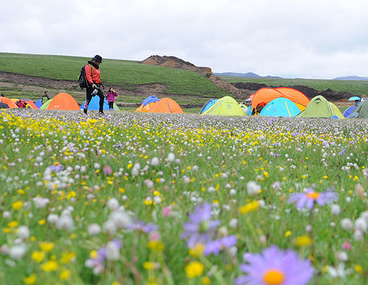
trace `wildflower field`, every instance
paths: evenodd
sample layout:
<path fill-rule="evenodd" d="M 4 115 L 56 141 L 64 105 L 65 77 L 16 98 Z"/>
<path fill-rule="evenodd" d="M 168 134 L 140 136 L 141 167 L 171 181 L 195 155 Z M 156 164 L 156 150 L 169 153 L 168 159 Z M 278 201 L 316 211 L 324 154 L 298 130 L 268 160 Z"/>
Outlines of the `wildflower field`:
<path fill-rule="evenodd" d="M 70 111 L 28 110 L 0 111 L 0 179 L 1 187 L 0 284 L 93 284 L 106 285 L 129 284 L 279 284 L 293 285 L 314 284 L 364 284 L 368 278 L 367 240 L 368 136 L 368 120 L 351 120 L 248 117 L 210 117 L 187 114 L 110 113 L 101 118 L 92 113 L 86 118 L 79 112 Z"/>

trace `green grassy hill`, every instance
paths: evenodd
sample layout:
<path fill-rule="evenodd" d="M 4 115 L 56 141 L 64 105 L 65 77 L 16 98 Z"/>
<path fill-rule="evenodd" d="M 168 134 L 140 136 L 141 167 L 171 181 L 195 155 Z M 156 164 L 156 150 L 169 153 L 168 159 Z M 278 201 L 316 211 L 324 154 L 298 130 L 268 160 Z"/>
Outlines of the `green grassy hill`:
<path fill-rule="evenodd" d="M 147 65 L 141 64 L 135 61 L 122 60 L 104 59 L 101 68 L 101 78 L 106 86 L 119 86 L 121 91 L 119 99 L 128 102 L 139 102 L 150 94 L 140 94 L 139 90 L 143 90 L 146 85 L 158 84 L 165 87 L 160 91 L 169 97 L 173 95 L 178 102 L 188 102 L 188 97 L 190 97 L 190 102 L 200 104 L 204 103 L 210 98 L 219 98 L 228 94 L 223 90 L 215 85 L 206 77 L 197 73 L 186 70 Z M 54 79 L 59 80 L 67 80 L 75 82 L 75 87 L 70 90 L 65 90 L 73 95 L 83 98 L 83 94 L 77 85 L 77 81 L 81 67 L 91 58 L 66 56 L 0 53 L 0 72 L 8 72 L 30 76 Z M 31 91 L 26 94 L 21 92 L 17 82 L 13 82 L 15 84 L 14 88 L 4 87 L 0 89 L 12 94 L 10 97 L 21 96 L 26 96 L 32 99 L 34 97 Z M 37 82 L 38 85 L 47 88 L 47 84 Z"/>

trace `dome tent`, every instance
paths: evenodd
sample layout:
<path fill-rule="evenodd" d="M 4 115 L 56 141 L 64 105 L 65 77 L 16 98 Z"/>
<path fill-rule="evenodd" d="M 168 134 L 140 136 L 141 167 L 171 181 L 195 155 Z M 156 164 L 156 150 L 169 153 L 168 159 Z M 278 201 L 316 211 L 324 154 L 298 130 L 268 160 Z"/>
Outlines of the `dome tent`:
<path fill-rule="evenodd" d="M 10 99 L 6 97 L 0 97 L 0 102 L 5 104 L 9 107 L 8 108 L 12 109 L 14 108 L 18 108 L 18 106 Z"/>
<path fill-rule="evenodd" d="M 332 103 L 327 101 L 323 96 L 319 95 L 313 98 L 303 112 L 302 112 L 296 117 L 319 117 L 332 118 L 336 118 L 345 119 L 340 110 Z"/>
<path fill-rule="evenodd" d="M 93 96 L 88 106 L 88 111 L 93 110 L 99 110 L 99 104 L 100 100 L 99 96 Z M 107 99 L 105 97 L 103 105 L 103 110 L 105 111 L 109 110 L 109 107 Z M 116 111 L 121 111 L 115 103 L 113 105 L 113 109 Z M 80 110 L 83 110 L 86 101 L 83 101 L 83 102 L 80 107 Z"/>
<path fill-rule="evenodd" d="M 237 102 L 235 99 L 229 96 L 226 96 L 216 101 L 214 105 L 201 114 L 202 115 L 213 115 L 232 116 L 246 116 L 246 114 L 242 107 Z"/>
<path fill-rule="evenodd" d="M 35 104 L 39 109 L 42 105 L 42 99 L 40 99 L 36 101 Z"/>
<path fill-rule="evenodd" d="M 368 118 L 368 102 L 366 99 L 365 101 L 361 101 L 359 104 L 354 110 L 347 118 Z"/>
<path fill-rule="evenodd" d="M 151 109 L 147 112 L 154 113 L 183 113 L 183 111 L 179 104 L 175 101 L 173 99 L 167 98 L 162 98 L 162 99 L 155 103 Z"/>
<path fill-rule="evenodd" d="M 64 93 L 59 93 L 53 98 L 45 102 L 40 108 L 41 109 L 54 110 L 79 110 L 80 108 L 79 104 L 77 102 L 70 94 Z"/>
<path fill-rule="evenodd" d="M 285 98 L 276 98 L 267 104 L 262 110 L 259 115 L 259 116 L 280 117 L 294 117 L 298 115 L 301 112 L 297 105 L 290 100 Z"/>
<path fill-rule="evenodd" d="M 151 95 L 142 101 L 140 106 L 136 109 L 136 112 L 149 112 L 149 111 L 153 106 L 154 104 L 160 100 L 159 98 L 154 95 Z"/>
<path fill-rule="evenodd" d="M 296 104 L 301 111 L 303 111 L 310 101 L 306 95 L 299 91 L 295 89 L 287 87 L 279 87 L 274 89 L 270 88 L 262 88 L 257 91 L 253 96 L 252 101 L 252 110 L 256 109 L 256 107 L 262 103 L 266 105 L 273 100 L 280 97 L 289 99 Z"/>
<path fill-rule="evenodd" d="M 204 113 L 206 111 L 212 107 L 218 100 L 219 99 L 211 99 L 209 100 L 205 103 L 200 111 L 200 114 Z"/>

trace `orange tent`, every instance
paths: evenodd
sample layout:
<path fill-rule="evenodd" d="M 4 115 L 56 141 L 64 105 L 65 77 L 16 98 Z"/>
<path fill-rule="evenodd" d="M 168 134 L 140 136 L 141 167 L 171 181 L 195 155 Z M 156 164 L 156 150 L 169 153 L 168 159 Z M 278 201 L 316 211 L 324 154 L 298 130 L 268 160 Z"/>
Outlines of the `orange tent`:
<path fill-rule="evenodd" d="M 154 102 L 144 105 L 143 104 L 138 107 L 135 111 L 138 112 L 150 112 L 150 111 L 156 103 L 157 102 Z"/>
<path fill-rule="evenodd" d="M 290 100 L 295 103 L 298 107 L 303 109 L 308 105 L 309 101 L 308 97 L 301 92 L 295 89 L 286 87 L 281 87 L 277 88 L 262 88 L 257 91 L 254 95 L 253 99 L 252 100 L 252 109 L 256 108 L 256 106 L 262 103 L 266 104 L 275 99 L 281 97 L 286 98 Z"/>
<path fill-rule="evenodd" d="M 58 93 L 50 102 L 50 103 L 47 108 L 49 110 L 55 109 L 62 110 L 80 110 L 80 108 L 77 102 L 70 94 L 64 93 Z"/>
<path fill-rule="evenodd" d="M 162 98 L 161 100 L 155 103 L 149 111 L 151 113 L 183 113 L 183 111 L 177 102 L 169 98 Z"/>
<path fill-rule="evenodd" d="M 6 97 L 0 97 L 0 102 L 3 103 L 7 104 L 10 109 L 14 108 L 18 108 L 18 106 L 10 99 Z"/>
<path fill-rule="evenodd" d="M 20 100 L 24 100 L 27 104 L 27 108 L 38 109 L 38 108 L 33 101 L 27 98 L 23 98 Z"/>
<path fill-rule="evenodd" d="M 288 99 L 305 107 L 309 104 L 310 101 L 308 97 L 303 93 L 293 88 L 285 87 L 279 87 L 274 89 L 284 94 L 284 96 L 283 97 Z"/>

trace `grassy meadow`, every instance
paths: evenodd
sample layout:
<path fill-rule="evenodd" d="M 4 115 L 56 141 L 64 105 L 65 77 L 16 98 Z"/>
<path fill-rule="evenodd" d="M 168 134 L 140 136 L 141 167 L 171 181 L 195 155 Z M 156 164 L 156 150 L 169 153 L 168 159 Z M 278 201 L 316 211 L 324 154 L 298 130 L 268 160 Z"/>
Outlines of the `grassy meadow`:
<path fill-rule="evenodd" d="M 367 120 L 342 120 L 311 118 L 215 117 L 186 114 L 110 113 L 100 119 L 93 111 L 85 118 L 80 112 L 43 110 L 14 110 L 0 111 L 0 182 L 3 186 L 0 198 L 1 227 L 0 244 L 0 284 L 94 284 L 98 285 L 147 284 L 365 284 L 368 275 L 367 244 L 368 215 L 367 208 L 368 171 L 367 154 Z"/>
<path fill-rule="evenodd" d="M 165 93 L 176 95 L 180 95 L 178 102 L 186 102 L 185 97 L 190 95 L 192 99 L 193 103 L 204 103 L 210 98 L 219 98 L 228 94 L 226 92 L 215 85 L 207 78 L 194 72 L 185 70 L 140 64 L 136 61 L 104 59 L 101 65 L 101 78 L 106 86 L 121 86 L 123 89 L 136 91 L 140 85 L 161 84 L 167 87 Z M 75 89 L 65 90 L 78 99 L 80 103 L 84 101 L 85 92 L 80 90 L 77 81 L 81 67 L 87 63 L 90 58 L 65 56 L 0 53 L 0 71 L 61 80 L 69 80 L 75 82 Z M 18 98 L 21 96 L 37 100 L 42 96 L 42 92 L 22 91 L 16 86 L 11 88 L 5 88 L 1 89 L 5 94 L 10 94 L 9 98 Z M 133 98 L 121 93 L 117 100 L 126 103 L 139 103 L 148 95 L 136 96 Z"/>

